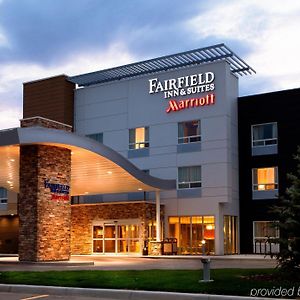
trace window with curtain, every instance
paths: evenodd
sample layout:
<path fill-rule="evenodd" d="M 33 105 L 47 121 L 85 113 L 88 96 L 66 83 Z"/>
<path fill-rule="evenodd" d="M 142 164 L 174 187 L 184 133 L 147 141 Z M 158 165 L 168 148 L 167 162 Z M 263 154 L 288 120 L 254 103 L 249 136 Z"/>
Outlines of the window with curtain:
<path fill-rule="evenodd" d="M 89 138 L 90 138 L 100 143 L 103 143 L 103 133 L 94 133 L 96 134 L 91 134 L 85 136 Z"/>
<path fill-rule="evenodd" d="M 149 127 L 140 127 L 138 128 L 130 129 L 129 132 L 129 148 L 130 150 L 137 149 L 148 148 L 149 146 Z"/>
<path fill-rule="evenodd" d="M 255 125 L 252 126 L 252 146 L 254 147 L 261 146 L 276 145 L 277 143 L 277 124 L 278 123 L 275 122 L 271 123 L 267 123 L 263 124 Z"/>
<path fill-rule="evenodd" d="M 201 166 L 193 166 L 189 167 L 179 167 L 178 170 L 178 189 L 184 189 L 197 188 L 201 187 Z"/>
<path fill-rule="evenodd" d="M 252 169 L 253 183 L 253 190 L 261 191 L 266 190 L 273 190 L 278 189 L 278 168 L 276 167 L 269 167 L 267 168 L 256 168 Z"/>
<path fill-rule="evenodd" d="M 197 142 L 201 141 L 201 135 L 200 124 L 200 120 L 195 120 L 191 121 L 178 123 L 178 144 L 190 143 Z"/>

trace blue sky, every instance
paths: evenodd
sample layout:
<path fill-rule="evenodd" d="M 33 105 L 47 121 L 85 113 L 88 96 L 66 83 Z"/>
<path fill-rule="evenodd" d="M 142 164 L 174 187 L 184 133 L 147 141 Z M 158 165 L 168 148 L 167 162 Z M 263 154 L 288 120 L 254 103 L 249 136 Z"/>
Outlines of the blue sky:
<path fill-rule="evenodd" d="M 290 88 L 298 88 L 300 84 L 300 34 L 300 1 L 290 0 L 209 0 L 108 0 L 0 0 L 0 129 L 18 126 L 22 113 L 22 83 L 33 80 L 60 74 L 75 75 L 107 68 L 155 57 L 207 46 L 223 42 L 241 57 L 257 71 L 257 75 L 240 78 L 240 95 L 252 94 Z"/>

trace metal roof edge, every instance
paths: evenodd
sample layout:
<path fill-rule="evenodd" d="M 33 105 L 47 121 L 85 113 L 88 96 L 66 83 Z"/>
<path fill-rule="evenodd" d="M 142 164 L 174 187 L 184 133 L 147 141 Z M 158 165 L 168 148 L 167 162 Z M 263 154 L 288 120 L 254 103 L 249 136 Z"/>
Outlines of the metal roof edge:
<path fill-rule="evenodd" d="M 163 56 L 129 64 L 111 68 L 73 76 L 68 77 L 68 80 L 81 86 L 86 86 L 129 78 L 150 74 L 166 70 L 171 70 L 192 65 L 200 65 L 204 63 L 225 60 L 229 62 L 231 67 L 231 72 L 241 76 L 246 75 L 250 75 L 257 72 L 252 68 L 242 59 L 231 50 L 223 43 L 215 45 Z"/>

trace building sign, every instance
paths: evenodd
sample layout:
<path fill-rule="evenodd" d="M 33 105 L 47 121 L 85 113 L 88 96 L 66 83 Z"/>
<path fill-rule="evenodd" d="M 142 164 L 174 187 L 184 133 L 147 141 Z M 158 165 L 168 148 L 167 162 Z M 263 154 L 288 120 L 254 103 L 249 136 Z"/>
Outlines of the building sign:
<path fill-rule="evenodd" d="M 169 105 L 166 110 L 167 114 L 173 111 L 178 111 L 184 109 L 215 104 L 215 94 L 210 92 L 215 91 L 215 86 L 214 82 L 215 78 L 215 74 L 212 72 L 205 72 L 176 78 L 168 79 L 163 81 L 159 81 L 157 77 L 149 80 L 149 94 L 163 93 L 164 99 L 169 99 Z M 200 93 L 207 93 L 204 97 L 196 98 L 185 98 L 194 94 L 198 94 Z M 177 100 L 169 98 L 181 97 L 184 99 Z"/>
<path fill-rule="evenodd" d="M 45 188 L 49 188 L 51 193 L 51 200 L 58 201 L 59 201 L 61 200 L 65 202 L 69 201 L 69 195 L 70 187 L 69 185 L 65 185 L 54 183 L 50 183 L 49 180 L 45 180 L 44 182 L 44 186 Z"/>
<path fill-rule="evenodd" d="M 202 106 L 213 105 L 215 102 L 215 94 L 207 94 L 206 96 L 201 98 L 197 98 L 185 99 L 177 101 L 175 100 L 171 100 L 169 101 L 169 105 L 166 110 L 167 113 L 170 113 L 172 111 L 178 111 L 184 109 Z"/>

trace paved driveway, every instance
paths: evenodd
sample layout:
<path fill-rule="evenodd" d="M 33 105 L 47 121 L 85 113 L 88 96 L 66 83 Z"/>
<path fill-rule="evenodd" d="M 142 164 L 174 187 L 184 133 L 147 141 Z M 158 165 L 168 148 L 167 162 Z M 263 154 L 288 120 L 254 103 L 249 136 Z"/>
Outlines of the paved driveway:
<path fill-rule="evenodd" d="M 90 256 L 72 256 L 70 263 L 65 262 L 61 263 L 20 263 L 17 261 L 17 257 L 5 258 L 0 258 L 0 271 L 11 271 L 13 270 L 26 271 L 67 270 L 138 270 L 161 269 L 198 269 L 202 268 L 200 257 L 175 257 L 164 258 L 142 257 L 126 257 Z M 275 267 L 277 261 L 256 256 L 225 256 L 223 257 L 211 257 L 211 268 L 215 269 L 226 268 L 270 268 Z"/>

